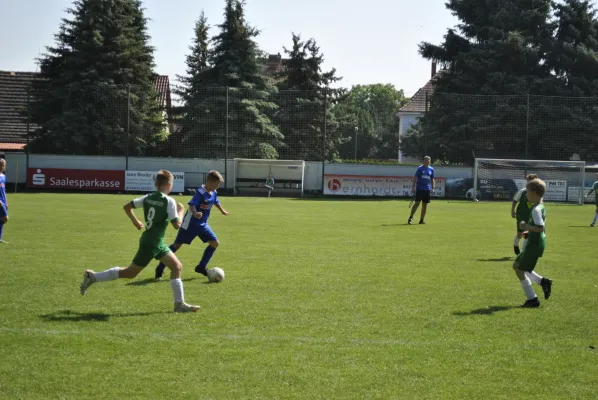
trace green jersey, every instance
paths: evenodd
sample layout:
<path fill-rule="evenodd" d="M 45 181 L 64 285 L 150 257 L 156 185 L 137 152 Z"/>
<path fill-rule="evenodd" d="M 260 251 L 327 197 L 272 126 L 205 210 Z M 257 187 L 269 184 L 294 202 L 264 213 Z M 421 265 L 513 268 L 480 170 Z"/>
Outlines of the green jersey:
<path fill-rule="evenodd" d="M 591 189 L 590 194 L 593 190 L 594 192 L 598 191 L 598 181 L 596 181 L 593 185 Z"/>
<path fill-rule="evenodd" d="M 544 251 L 546 247 L 546 235 L 545 230 L 542 232 L 535 232 L 529 231 L 528 243 L 525 249 L 526 252 L 537 257 L 542 257 Z M 532 206 L 528 224 L 531 227 L 545 227 L 546 221 L 546 211 L 543 203 Z"/>
<path fill-rule="evenodd" d="M 133 208 L 143 208 L 145 223 L 145 230 L 140 239 L 140 245 L 149 246 L 157 246 L 161 244 L 165 235 L 169 222 L 175 221 L 179 219 L 176 200 L 160 192 L 156 192 L 143 196 L 132 201 Z"/>
<path fill-rule="evenodd" d="M 274 186 L 274 179 L 272 178 L 268 178 L 266 181 L 266 185 L 269 186 Z"/>
<path fill-rule="evenodd" d="M 530 203 L 527 197 L 527 189 L 525 188 L 518 191 L 515 196 L 513 200 L 518 203 L 516 210 L 517 219 L 517 223 L 524 221 L 528 221 L 530 216 L 530 211 L 533 205 L 534 204 Z"/>

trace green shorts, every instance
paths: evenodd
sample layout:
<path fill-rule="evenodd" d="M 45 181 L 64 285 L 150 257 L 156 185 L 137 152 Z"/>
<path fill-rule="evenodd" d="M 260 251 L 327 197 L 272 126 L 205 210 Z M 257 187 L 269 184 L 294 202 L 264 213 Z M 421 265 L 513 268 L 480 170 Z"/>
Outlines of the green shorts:
<path fill-rule="evenodd" d="M 534 270 L 540 256 L 531 252 L 526 252 L 527 247 L 523 252 L 518 255 L 515 261 L 519 269 L 524 271 L 531 272 Z"/>
<path fill-rule="evenodd" d="M 157 245 L 152 245 L 140 244 L 137 252 L 133 260 L 133 264 L 143 268 L 147 266 L 153 259 L 159 260 L 160 259 L 171 252 L 170 248 L 163 241 Z"/>

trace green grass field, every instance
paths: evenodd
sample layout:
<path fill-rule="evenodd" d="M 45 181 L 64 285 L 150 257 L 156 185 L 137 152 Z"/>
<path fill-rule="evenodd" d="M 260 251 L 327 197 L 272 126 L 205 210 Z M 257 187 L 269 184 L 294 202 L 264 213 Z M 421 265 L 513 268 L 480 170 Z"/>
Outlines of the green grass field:
<path fill-rule="evenodd" d="M 432 202 L 427 226 L 406 226 L 408 201 L 350 201 L 247 198 L 220 198 L 231 215 L 223 218 L 215 209 L 210 221 L 221 242 L 210 266 L 221 266 L 228 274 L 222 284 L 206 284 L 206 279 L 192 271 L 205 247 L 198 242 L 177 252 L 183 263 L 186 299 L 203 307 L 196 314 L 173 314 L 169 281 L 153 282 L 153 264 L 135 280 L 95 284 L 83 298 L 78 292 L 83 270 L 127 266 L 135 252 L 139 236 L 120 208 L 130 196 L 57 194 L 9 194 L 11 220 L 4 233 L 9 245 L 0 246 L 0 399 L 373 399 L 596 399 L 598 377 L 598 329 L 598 270 L 595 250 L 598 231 L 588 228 L 595 207 L 547 204 L 548 248 L 535 271 L 554 280 L 552 299 L 544 302 L 540 287 L 535 287 L 542 301 L 541 309 L 516 309 L 526 299 L 511 268 L 514 227 L 509 203 Z M 169 229 L 167 241 L 174 240 L 175 230 Z"/>

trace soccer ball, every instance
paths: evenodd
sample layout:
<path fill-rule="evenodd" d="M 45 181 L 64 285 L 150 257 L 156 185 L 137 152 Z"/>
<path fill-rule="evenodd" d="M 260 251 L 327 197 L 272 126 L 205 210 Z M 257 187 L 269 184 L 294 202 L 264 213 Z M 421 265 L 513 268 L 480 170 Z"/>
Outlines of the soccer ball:
<path fill-rule="evenodd" d="M 206 272 L 208 272 L 208 277 L 209 281 L 213 283 L 217 283 L 222 282 L 225 278 L 225 274 L 223 270 L 220 268 L 216 267 L 211 269 L 210 269 Z"/>

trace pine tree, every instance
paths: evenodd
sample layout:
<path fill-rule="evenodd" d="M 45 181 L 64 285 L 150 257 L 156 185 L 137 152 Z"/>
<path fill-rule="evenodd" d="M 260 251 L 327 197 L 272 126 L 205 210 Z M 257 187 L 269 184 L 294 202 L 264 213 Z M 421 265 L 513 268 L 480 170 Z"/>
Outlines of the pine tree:
<path fill-rule="evenodd" d="M 219 123 L 209 112 L 209 104 L 206 104 L 208 94 L 214 94 L 214 90 L 210 91 L 207 88 L 210 83 L 206 77 L 210 67 L 210 51 L 209 26 L 203 10 L 195 25 L 193 43 L 189 48 L 190 52 L 186 59 L 186 76 L 177 76 L 179 84 L 174 91 L 184 103 L 181 119 L 175 122 L 180 125 L 179 130 L 171 135 L 166 150 L 169 155 L 181 157 L 198 157 L 203 158 L 224 157 L 224 140 L 214 143 L 221 137 L 213 134 L 214 125 Z"/>
<path fill-rule="evenodd" d="M 320 160 L 325 156 L 329 160 L 337 157 L 339 147 L 342 141 L 335 116 L 330 110 L 333 105 L 335 90 L 330 88 L 331 84 L 340 80 L 336 75 L 336 70 L 322 71 L 322 66 L 324 59 L 314 39 L 303 42 L 299 35 L 293 34 L 292 38 L 293 44 L 291 49 L 283 48 L 287 57 L 283 60 L 282 69 L 279 75 L 279 102 L 280 108 L 275 119 L 285 136 L 285 143 L 280 155 L 285 159 Z M 324 148 L 324 128 L 326 124 L 326 145 Z"/>
<path fill-rule="evenodd" d="M 545 62 L 545 43 L 550 40 L 552 31 L 549 22 L 551 0 L 492 0 L 481 2 L 474 0 L 450 0 L 446 7 L 461 21 L 456 30 L 449 29 L 441 46 L 425 43 L 420 44 L 420 53 L 424 58 L 441 62 L 446 69 L 435 80 L 435 94 L 431 96 L 430 110 L 421 121 L 423 127 L 418 131 L 426 131 L 431 142 L 429 148 L 438 149 L 439 154 L 429 154 L 434 157 L 458 162 L 471 161 L 473 149 L 477 154 L 488 152 L 505 156 L 521 156 L 525 146 L 526 108 L 525 96 L 529 94 L 542 94 L 553 79 Z M 460 97 L 445 93 L 459 93 Z"/>
<path fill-rule="evenodd" d="M 209 61 L 211 65 L 201 73 L 201 82 L 206 85 L 207 95 L 198 112 L 196 103 L 191 108 L 200 125 L 209 126 L 211 134 L 207 142 L 203 143 L 216 157 L 225 155 L 225 145 L 228 140 L 228 157 L 274 159 L 278 157 L 278 150 L 284 138 L 279 130 L 270 119 L 277 107 L 272 101 L 272 93 L 276 90 L 270 79 L 265 73 L 265 69 L 258 56 L 260 52 L 254 39 L 260 33 L 245 21 L 243 1 L 237 0 L 226 0 L 224 22 L 219 25 L 220 33 L 212 38 L 213 46 L 210 53 Z"/>
<path fill-rule="evenodd" d="M 42 80 L 34 84 L 31 112 L 32 121 L 41 127 L 33 137 L 32 150 L 68 154 L 124 154 L 129 146 L 132 154 L 145 154 L 164 139 L 163 120 L 157 106 L 154 87 L 153 50 L 148 44 L 146 21 L 139 0 L 77 0 L 67 12 L 72 17 L 63 19 L 54 47 L 49 47 L 39 61 Z M 130 138 L 128 142 L 126 133 L 127 125 L 130 130 Z M 130 87 L 130 109 L 128 112 L 129 92 Z"/>

